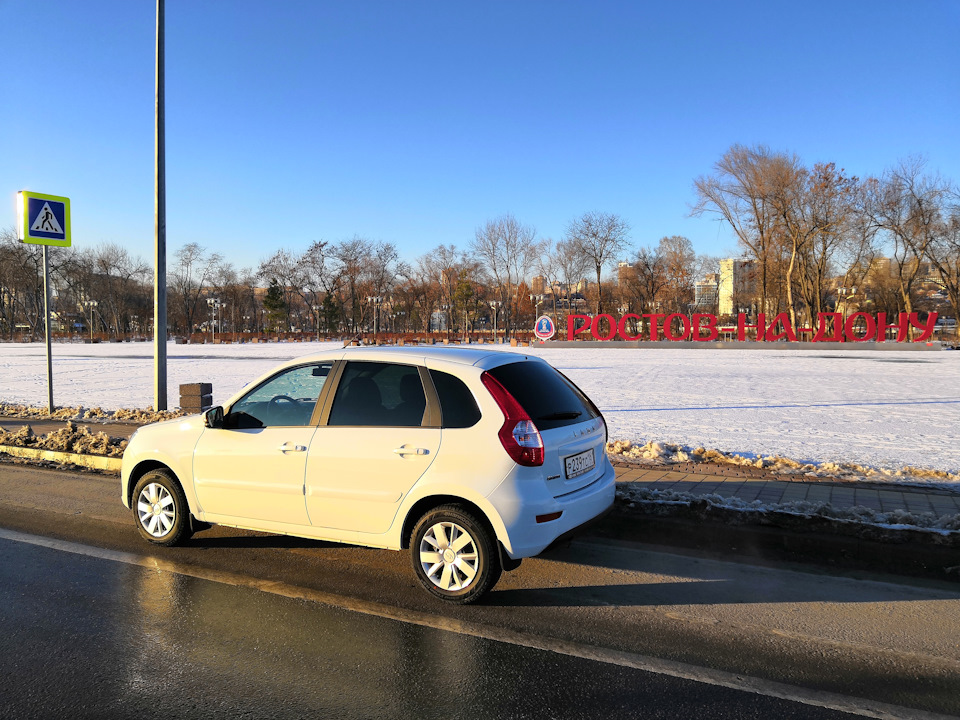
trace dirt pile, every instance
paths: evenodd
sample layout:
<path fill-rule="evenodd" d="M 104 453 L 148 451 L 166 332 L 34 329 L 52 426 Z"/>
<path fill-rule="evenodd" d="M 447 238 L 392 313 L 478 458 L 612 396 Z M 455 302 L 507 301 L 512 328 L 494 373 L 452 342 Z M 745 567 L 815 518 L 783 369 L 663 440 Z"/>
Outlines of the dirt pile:
<path fill-rule="evenodd" d="M 30 419 L 78 420 L 128 422 L 140 424 L 147 424 L 181 417 L 188 414 L 181 410 L 156 411 L 149 407 L 142 409 L 121 409 L 113 411 L 104 410 L 100 407 L 86 408 L 81 406 L 56 408 L 53 413 L 49 413 L 47 408 L 41 408 L 24 405 L 0 403 L 0 416 Z"/>
<path fill-rule="evenodd" d="M 103 432 L 92 433 L 85 427 L 79 427 L 71 421 L 67 421 L 64 427 L 42 436 L 37 436 L 29 424 L 13 432 L 0 429 L 0 445 L 4 445 L 72 453 L 112 457 L 121 457 L 128 443 L 127 439 L 111 437 Z"/>

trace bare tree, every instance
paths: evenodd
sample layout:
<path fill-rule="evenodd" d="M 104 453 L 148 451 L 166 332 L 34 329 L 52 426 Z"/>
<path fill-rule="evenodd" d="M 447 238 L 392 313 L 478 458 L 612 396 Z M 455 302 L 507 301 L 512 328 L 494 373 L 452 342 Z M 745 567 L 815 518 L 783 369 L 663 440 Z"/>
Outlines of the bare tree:
<path fill-rule="evenodd" d="M 209 253 L 197 243 L 188 243 L 175 252 L 175 263 L 168 274 L 168 286 L 171 290 L 170 301 L 175 306 L 183 331 L 188 334 L 192 333 L 197 322 L 198 317 L 202 317 L 205 309 L 200 306 L 204 287 L 210 283 L 222 261 L 222 257 L 216 253 Z"/>
<path fill-rule="evenodd" d="M 572 242 L 582 256 L 588 259 L 595 272 L 598 290 L 597 297 L 596 313 L 601 315 L 603 306 L 601 277 L 603 268 L 614 266 L 623 256 L 629 246 L 628 235 L 631 228 L 627 222 L 615 214 L 592 211 L 584 214 L 570 222 L 567 229 L 567 239 Z"/>
<path fill-rule="evenodd" d="M 93 254 L 94 279 L 90 291 L 99 302 L 98 309 L 106 322 L 108 314 L 115 335 L 119 336 L 123 334 L 129 325 L 134 307 L 142 312 L 146 310 L 141 291 L 148 278 L 150 267 L 140 258 L 131 256 L 125 247 L 110 243 L 105 243 L 97 247 Z"/>
<path fill-rule="evenodd" d="M 879 230 L 889 238 L 893 246 L 893 261 L 905 312 L 913 312 L 913 294 L 921 272 L 923 261 L 941 233 L 944 204 L 949 194 L 949 185 L 939 176 L 924 174 L 924 161 L 915 158 L 901 162 L 882 176 L 869 182 L 865 210 Z M 910 335 L 914 334 L 911 326 Z"/>
<path fill-rule="evenodd" d="M 536 231 L 533 227 L 524 225 L 511 215 L 507 214 L 489 222 L 477 229 L 471 248 L 479 260 L 491 275 L 500 301 L 507 310 L 505 330 L 516 327 L 517 312 L 516 303 L 512 301 L 520 283 L 526 279 L 535 266 L 543 243 L 537 240 Z"/>
<path fill-rule="evenodd" d="M 342 291 L 339 295 L 338 301 L 342 315 L 348 323 L 351 332 L 355 332 L 362 324 L 364 307 L 362 290 L 363 274 L 373 250 L 372 242 L 356 234 L 352 239 L 339 241 L 332 249 L 331 256 L 337 261 L 342 281 Z"/>
<path fill-rule="evenodd" d="M 567 239 L 557 242 L 555 252 L 555 259 L 559 280 L 568 300 L 577 287 L 585 278 L 590 269 L 589 259 L 579 251 L 578 246 L 571 240 Z"/>
<path fill-rule="evenodd" d="M 660 252 L 659 248 L 641 247 L 637 252 L 634 261 L 630 287 L 638 302 L 638 310 L 642 312 L 655 310 L 657 305 L 661 300 L 661 293 L 668 284 L 668 276 L 666 262 Z"/>
<path fill-rule="evenodd" d="M 684 312 L 688 304 L 693 303 L 697 265 L 697 257 L 690 240 L 682 236 L 663 237 L 659 242 L 657 253 L 662 262 L 663 273 L 666 283 L 663 288 L 669 307 L 677 312 Z"/>
<path fill-rule="evenodd" d="M 935 237 L 927 249 L 927 256 L 938 271 L 940 284 L 946 292 L 954 312 L 955 319 L 960 319 L 960 194 L 954 186 L 950 191 L 948 198 L 949 206 L 941 222 Z"/>
<path fill-rule="evenodd" d="M 40 337 L 42 324 L 43 290 L 42 250 L 39 246 L 20 243 L 16 229 L 11 228 L 0 233 L 0 305 L 3 309 L 4 323 L 11 339 L 18 326 L 29 327 L 31 338 Z"/>
<path fill-rule="evenodd" d="M 848 177 L 832 163 L 819 163 L 811 170 L 807 170 L 796 156 L 789 157 L 784 155 L 768 167 L 772 203 L 775 209 L 779 231 L 785 238 L 783 250 L 790 257 L 785 270 L 784 283 L 787 306 L 793 326 L 797 325 L 794 297 L 794 285 L 796 284 L 812 318 L 819 309 L 823 275 L 829 267 L 830 258 L 842 238 L 852 211 L 852 201 L 857 179 Z"/>
<path fill-rule="evenodd" d="M 783 162 L 784 155 L 774 153 L 765 146 L 746 147 L 741 145 L 733 145 L 714 166 L 714 175 L 698 177 L 694 183 L 698 199 L 692 210 L 692 215 L 699 216 L 709 212 L 717 214 L 730 225 L 742 246 L 751 252 L 759 267 L 760 276 L 759 291 L 761 311 L 769 311 L 768 299 L 772 289 L 772 270 L 777 256 L 778 234 L 778 219 L 772 199 L 771 176 L 770 167 Z"/>
<path fill-rule="evenodd" d="M 829 277 L 840 268 L 851 274 L 855 268 L 868 267 L 876 255 L 874 244 L 876 229 L 858 210 L 863 185 L 855 178 L 845 176 L 843 170 L 837 170 L 834 164 L 817 164 L 806 178 L 805 207 L 808 220 L 803 241 L 797 257 L 799 291 L 808 313 L 808 320 L 812 323 L 826 308 Z M 862 278 L 851 284 L 862 285 Z"/>

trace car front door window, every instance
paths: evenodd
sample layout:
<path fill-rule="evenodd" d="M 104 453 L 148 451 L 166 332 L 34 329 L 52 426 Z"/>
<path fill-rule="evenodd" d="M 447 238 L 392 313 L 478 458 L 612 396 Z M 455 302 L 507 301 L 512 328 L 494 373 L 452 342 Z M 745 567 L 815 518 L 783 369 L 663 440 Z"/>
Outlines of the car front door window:
<path fill-rule="evenodd" d="M 310 426 L 315 405 L 332 366 L 329 362 L 290 368 L 269 379 L 244 396 L 230 408 L 230 412 L 225 419 L 225 428 L 250 428 L 284 426 Z"/>

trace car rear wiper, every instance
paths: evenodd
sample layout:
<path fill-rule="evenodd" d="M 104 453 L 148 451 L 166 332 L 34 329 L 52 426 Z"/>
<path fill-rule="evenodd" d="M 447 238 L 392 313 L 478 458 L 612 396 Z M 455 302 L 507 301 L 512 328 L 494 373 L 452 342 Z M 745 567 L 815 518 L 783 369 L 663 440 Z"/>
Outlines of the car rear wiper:
<path fill-rule="evenodd" d="M 583 414 L 581 411 L 561 411 L 538 417 L 539 420 L 553 420 L 574 419 Z"/>

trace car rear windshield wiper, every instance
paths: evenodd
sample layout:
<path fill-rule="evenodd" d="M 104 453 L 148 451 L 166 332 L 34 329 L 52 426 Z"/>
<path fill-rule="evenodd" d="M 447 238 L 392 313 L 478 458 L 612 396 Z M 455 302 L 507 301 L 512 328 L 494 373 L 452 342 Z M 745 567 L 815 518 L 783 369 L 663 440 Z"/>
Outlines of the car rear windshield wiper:
<path fill-rule="evenodd" d="M 581 411 L 561 411 L 538 417 L 539 420 L 553 420 L 574 419 L 583 414 Z"/>

